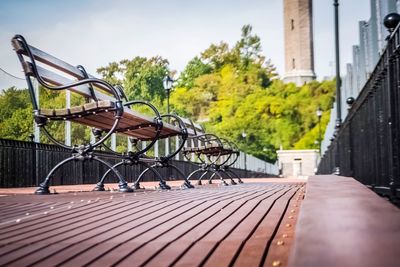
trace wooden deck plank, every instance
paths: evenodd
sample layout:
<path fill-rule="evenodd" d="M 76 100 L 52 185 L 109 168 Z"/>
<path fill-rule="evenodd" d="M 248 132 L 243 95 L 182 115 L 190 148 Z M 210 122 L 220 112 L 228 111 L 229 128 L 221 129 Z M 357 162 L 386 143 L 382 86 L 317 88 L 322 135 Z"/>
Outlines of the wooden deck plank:
<path fill-rule="evenodd" d="M 77 225 L 67 225 L 63 227 L 64 231 L 60 234 L 57 233 L 57 230 L 53 231 L 53 239 L 47 238 L 45 243 L 52 246 L 47 246 L 46 253 L 41 253 L 40 258 L 38 258 L 38 254 L 26 256 L 21 261 L 33 263 L 41 259 L 46 255 L 61 251 L 59 246 L 60 240 L 64 243 L 73 244 L 82 244 L 96 240 L 93 242 L 100 242 L 104 239 L 110 236 L 114 236 L 123 233 L 132 228 L 131 224 L 136 223 L 140 224 L 152 218 L 156 218 L 170 210 L 165 211 L 162 209 L 163 205 L 157 205 L 152 209 L 145 209 L 140 212 L 134 211 L 140 207 L 132 207 L 132 209 L 126 205 L 123 204 L 121 208 L 114 210 L 110 213 L 103 213 L 100 215 L 76 224 Z M 182 208 L 182 204 L 178 202 L 165 203 L 165 205 L 172 210 Z M 99 237 L 98 233 L 103 233 Z"/>
<path fill-rule="evenodd" d="M 131 254 L 122 262 L 121 266 L 128 265 L 133 260 L 139 265 L 146 264 L 151 260 L 158 262 L 162 262 L 168 265 L 171 260 L 171 254 L 168 262 L 157 257 L 162 250 L 168 246 L 171 242 L 182 244 L 178 239 L 183 237 L 186 234 L 190 232 L 198 232 L 198 228 L 202 228 L 203 231 L 220 223 L 214 219 L 216 215 L 227 209 L 232 208 L 234 201 L 237 204 L 250 198 L 254 198 L 255 196 L 269 194 L 270 191 L 259 192 L 255 191 L 254 192 L 236 199 L 234 198 L 227 199 L 226 201 L 220 201 L 213 203 L 209 203 L 209 208 L 202 213 L 197 214 L 180 227 L 176 227 L 152 240 L 138 250 Z M 208 228 L 206 222 L 211 222 Z"/>
<path fill-rule="evenodd" d="M 18 205 L 14 205 L 11 207 L 4 207 L 0 208 L 1 217 L 0 219 L 0 223 L 10 220 L 14 218 L 18 218 L 26 214 L 27 211 L 31 212 L 35 212 L 47 209 L 48 206 L 55 206 L 53 205 L 59 206 L 63 204 L 59 204 L 52 202 L 54 203 L 22 203 Z"/>
<path fill-rule="evenodd" d="M 298 216 L 297 215 L 301 207 L 301 203 L 304 196 L 304 186 L 302 189 L 297 191 L 294 197 L 290 199 L 284 215 L 278 226 L 277 224 L 278 229 L 272 241 L 269 246 L 264 263 L 264 267 L 277 266 L 288 266 L 289 251 L 288 247 L 291 247 L 294 239 L 295 228 Z"/>
<path fill-rule="evenodd" d="M 180 236 L 176 237 L 171 244 L 165 241 L 169 241 L 167 235 L 165 238 L 168 240 L 162 240 L 161 238 L 161 244 L 157 243 L 151 243 L 148 245 L 155 245 L 157 249 L 159 247 L 163 249 L 161 251 L 157 251 L 156 255 L 147 262 L 146 263 L 147 266 L 157 266 L 161 261 L 167 265 L 175 263 L 196 241 L 200 239 L 208 233 L 217 225 L 221 223 L 225 220 L 227 215 L 232 214 L 237 207 L 236 205 L 232 205 L 230 202 L 229 205 L 221 210 L 209 219 L 201 222 L 201 224 L 194 227 L 189 231 Z M 264 192 L 260 192 L 258 188 L 252 188 L 251 192 L 252 192 L 251 196 L 246 197 L 246 199 L 242 198 L 245 201 L 252 198 L 259 196 L 261 194 L 272 194 L 281 189 L 274 186 L 272 186 Z M 159 242 L 160 240 L 155 240 Z"/>
<path fill-rule="evenodd" d="M 61 250 L 58 246 L 53 246 L 53 250 L 48 250 L 46 255 L 49 254 L 54 255 L 50 258 L 47 258 L 41 255 L 42 259 L 38 259 L 33 263 L 38 263 L 38 265 L 45 264 L 49 260 L 53 263 L 63 262 L 65 265 L 77 266 L 66 262 L 68 258 L 73 258 L 84 251 L 95 247 L 95 257 L 99 257 L 101 253 L 101 249 L 100 247 L 109 249 L 110 244 L 113 249 L 116 246 L 116 242 L 124 242 L 123 240 L 129 237 L 130 234 L 137 234 L 152 228 L 162 216 L 174 216 L 175 213 L 180 212 L 185 208 L 186 202 L 184 201 L 178 201 L 161 202 L 159 201 L 157 205 L 155 205 L 153 209 L 145 208 L 143 214 L 137 213 L 129 219 L 128 219 L 123 216 L 113 222 L 112 229 L 99 236 L 95 233 L 99 231 L 104 231 L 107 229 L 98 228 L 79 236 L 74 236 L 71 238 L 66 238 L 69 245 Z M 208 196 L 198 196 L 199 201 Z M 82 258 L 77 264 L 83 264 Z M 213 197 L 220 197 L 218 194 Z M 92 228 L 97 226 L 92 224 Z M 98 243 L 102 245 L 95 246 Z M 131 224 L 135 222 L 135 226 Z M 118 239 L 115 243 L 114 239 Z M 87 257 L 85 261 L 89 261 Z M 129 231 L 129 234 L 125 232 Z"/>
<path fill-rule="evenodd" d="M 90 208 L 88 208 L 88 217 L 83 220 L 81 218 L 76 222 L 66 222 L 62 225 L 52 229 L 39 231 L 39 234 L 35 233 L 27 238 L 20 239 L 11 245 L 9 244 L 1 250 L 0 263 L 6 263 L 11 262 L 18 265 L 18 261 L 26 261 L 34 262 L 33 257 L 37 257 L 43 254 L 42 250 L 46 247 L 46 248 L 53 244 L 57 244 L 65 241 L 69 237 L 80 239 L 85 235 L 89 234 L 92 231 L 98 231 L 105 230 L 100 227 L 113 222 L 123 216 L 132 214 L 136 211 L 134 206 L 132 210 L 127 208 L 122 202 L 117 207 L 113 207 L 95 215 L 90 214 Z M 33 253 L 41 250 L 41 253 Z"/>
<path fill-rule="evenodd" d="M 207 260 L 205 266 L 215 266 L 219 264 L 223 266 L 227 266 L 234 263 L 237 254 L 240 250 L 242 245 L 244 245 L 249 236 L 256 228 L 267 215 L 274 205 L 279 205 L 281 202 L 286 203 L 292 196 L 295 193 L 300 189 L 298 188 L 292 188 L 285 190 L 284 194 L 278 195 L 277 198 L 271 199 L 273 198 L 267 199 L 260 203 L 253 212 L 234 229 L 232 233 L 229 234 L 226 239 L 221 242 L 218 247 L 214 252 Z"/>
<path fill-rule="evenodd" d="M 11 222 L 2 229 L 1 229 L 0 233 L 3 238 L 7 238 L 9 242 L 13 242 L 12 238 L 16 237 L 21 238 L 25 238 L 24 234 L 35 234 L 34 231 L 39 231 L 39 233 L 43 231 L 43 229 L 50 230 L 61 226 L 66 223 L 81 221 L 85 220 L 89 216 L 108 208 L 115 208 L 115 203 L 96 202 L 98 203 L 93 203 L 90 211 L 87 210 L 87 206 L 74 206 L 72 204 L 64 209 L 57 210 L 45 216 L 44 213 L 36 214 L 38 213 L 30 213 L 27 219 L 25 216 L 19 223 Z M 51 211 L 50 208 L 46 210 Z"/>
<path fill-rule="evenodd" d="M 307 184 L 307 192 L 301 208 L 296 229 L 296 236 L 289 262 L 289 266 L 297 267 L 310 266 L 352 266 L 356 267 L 361 266 L 365 267 L 382 266 L 399 266 L 400 244 L 400 210 L 387 201 L 377 195 L 369 189 L 352 178 L 328 175 L 310 177 Z"/>
<path fill-rule="evenodd" d="M 240 224 L 243 219 L 245 219 L 255 205 L 267 197 L 265 196 L 260 196 L 244 202 L 243 202 L 238 208 L 232 211 L 230 215 L 225 215 L 225 220 L 221 223 L 217 224 L 209 233 L 205 236 L 199 240 L 188 250 L 186 254 L 175 263 L 176 266 L 185 266 L 190 265 L 190 263 L 194 261 L 203 263 L 213 251 L 220 242 L 236 227 Z M 277 194 L 266 196 L 269 197 L 274 197 L 275 199 L 280 196 Z M 286 190 L 283 190 L 282 194 L 286 194 Z"/>
<path fill-rule="evenodd" d="M 298 183 L 250 183 L 233 186 L 204 185 L 192 190 L 148 190 L 127 194 L 104 192 L 72 193 L 46 196 L 23 195 L 0 197 L 0 211 L 7 210 L 10 216 L 0 224 L 0 265 L 27 266 L 82 266 L 86 265 L 97 266 L 111 265 L 126 266 L 163 266 L 172 264 L 179 265 L 188 263 L 193 265 L 218 263 L 221 253 L 233 259 L 242 247 L 241 243 L 249 237 L 256 226 L 260 226 L 265 220 L 264 216 L 272 202 L 280 196 L 286 197 L 285 191 L 294 192 L 299 187 Z M 232 261 L 223 259 L 218 266 L 224 265 Z M 28 212 L 29 216 L 23 217 Z M 22 218 L 17 222 L 18 217 Z"/>
<path fill-rule="evenodd" d="M 287 205 L 288 198 L 289 200 L 291 196 L 290 194 L 285 197 L 287 198 L 282 198 L 281 201 L 277 201 L 270 211 L 265 216 L 260 224 L 251 236 L 244 245 L 242 249 L 236 259 L 234 266 L 244 266 L 248 264 L 248 266 L 259 266 L 263 262 L 266 255 L 269 244 L 274 234 L 275 229 L 279 226 L 280 219 Z"/>
<path fill-rule="evenodd" d="M 102 266 L 110 264 L 110 262 L 121 262 L 138 248 L 151 240 L 156 238 L 161 235 L 167 232 L 175 227 L 181 227 L 180 225 L 184 223 L 189 219 L 197 214 L 202 212 L 207 209 L 215 203 L 218 202 L 222 203 L 231 201 L 231 199 L 240 198 L 252 195 L 248 192 L 244 193 L 236 192 L 238 193 L 235 197 L 234 195 L 222 196 L 213 199 L 209 199 L 192 207 L 186 212 L 176 215 L 171 216 L 171 219 L 169 220 L 160 221 L 158 225 L 147 232 L 141 233 L 137 233 L 133 236 L 128 241 L 112 251 L 112 255 L 107 255 L 106 257 L 102 257 L 93 262 L 92 261 L 92 266 Z M 132 263 L 128 261 L 123 261 L 129 265 Z M 118 255 L 118 258 L 113 255 Z M 94 252 L 98 251 L 96 249 Z M 135 262 L 136 265 L 136 259 Z"/>

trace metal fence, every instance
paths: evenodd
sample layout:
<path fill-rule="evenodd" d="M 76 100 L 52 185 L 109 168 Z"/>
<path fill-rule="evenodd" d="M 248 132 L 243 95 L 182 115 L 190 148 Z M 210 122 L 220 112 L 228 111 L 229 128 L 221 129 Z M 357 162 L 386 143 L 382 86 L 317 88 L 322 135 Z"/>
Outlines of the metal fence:
<path fill-rule="evenodd" d="M 0 187 L 18 187 L 37 186 L 54 166 L 62 160 L 70 156 L 70 151 L 54 145 L 29 142 L 0 139 Z M 51 181 L 52 185 L 83 184 L 95 184 L 106 171 L 106 167 L 94 161 L 75 161 L 57 171 Z M 125 166 L 119 169 L 122 175 L 130 182 L 134 181 L 143 170 L 143 166 L 134 166 Z M 231 168 L 241 177 L 269 177 L 274 175 L 259 171 Z M 176 160 L 172 163 L 179 168 L 186 175 L 199 167 L 197 165 L 187 161 L 180 160 Z M 179 175 L 170 170 L 162 169 L 159 173 L 167 179 L 178 179 Z M 101 152 L 100 154 L 102 158 L 113 164 L 119 162 L 121 159 L 110 154 Z M 144 181 L 152 181 L 157 179 L 150 172 L 144 179 Z M 117 178 L 110 176 L 107 182 L 117 182 Z"/>
<path fill-rule="evenodd" d="M 399 158 L 400 118 L 400 32 L 399 25 L 389 38 L 387 46 L 369 79 L 360 93 L 335 137 L 322 158 L 317 173 L 322 174 L 332 173 L 335 166 L 340 166 L 340 175 L 350 176 L 371 187 L 378 193 L 391 197 L 400 197 L 400 174 L 399 170 L 400 164 Z"/>

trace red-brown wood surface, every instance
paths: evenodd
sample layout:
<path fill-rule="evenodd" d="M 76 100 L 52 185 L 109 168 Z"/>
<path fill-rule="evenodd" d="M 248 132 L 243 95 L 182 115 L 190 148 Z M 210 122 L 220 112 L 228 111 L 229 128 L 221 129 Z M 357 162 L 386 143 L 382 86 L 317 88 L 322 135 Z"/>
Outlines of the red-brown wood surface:
<path fill-rule="evenodd" d="M 249 265 L 249 259 L 258 265 L 268 261 L 269 248 L 268 244 L 277 238 L 276 233 L 281 234 L 282 223 L 286 222 L 285 217 L 293 205 L 302 199 L 304 183 L 267 183 L 248 183 L 228 187 L 214 185 L 200 186 L 193 190 L 143 191 L 127 194 L 103 192 L 70 193 L 47 196 L 21 195 L 0 197 L 0 265 L 19 266 L 169 266 L 192 266 L 205 265 L 210 266 Z M 287 245 L 285 254 L 289 254 L 290 245 Z"/>
<path fill-rule="evenodd" d="M 369 189 L 353 179 L 348 177 L 333 176 L 318 176 L 310 177 L 307 183 L 307 188 L 305 198 L 302 204 L 296 228 L 295 240 L 290 258 L 289 266 L 296 267 L 322 266 L 327 267 L 336 266 L 373 267 L 380 266 L 391 267 L 400 266 L 400 210 L 384 199 L 375 194 Z"/>

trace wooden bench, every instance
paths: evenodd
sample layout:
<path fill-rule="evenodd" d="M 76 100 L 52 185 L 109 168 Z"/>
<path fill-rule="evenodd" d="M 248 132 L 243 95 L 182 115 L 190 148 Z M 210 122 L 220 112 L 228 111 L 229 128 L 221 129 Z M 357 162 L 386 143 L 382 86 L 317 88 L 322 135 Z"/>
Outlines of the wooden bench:
<path fill-rule="evenodd" d="M 206 133 L 201 125 L 194 123 L 189 119 L 181 118 L 187 129 L 188 133 L 188 137 L 187 141 L 189 146 L 183 148 L 182 151 L 185 157 L 189 160 L 199 163 L 199 169 L 192 172 L 188 177 L 188 181 L 197 174 L 201 174 L 198 180 L 198 184 L 201 184 L 202 179 L 206 177 L 209 173 L 208 183 L 212 183 L 212 178 L 217 177 L 221 180 L 222 184 L 227 185 L 223 177 L 230 179 L 231 184 L 237 184 L 233 178 L 237 178 L 239 183 L 242 183 L 241 179 L 232 171 L 228 168 L 236 162 L 240 153 L 236 146 L 231 142 L 225 139 L 219 137 L 213 134 Z"/>
<path fill-rule="evenodd" d="M 119 179 L 119 188 L 121 192 L 129 192 L 134 191 L 119 173 L 116 168 L 98 157 L 94 152 L 100 146 L 114 133 L 119 133 L 143 141 L 149 141 L 146 146 L 129 155 L 131 159 L 138 159 L 142 154 L 150 149 L 158 139 L 185 134 L 182 129 L 176 126 L 163 122 L 160 114 L 156 108 L 149 103 L 139 100 L 123 102 L 123 92 L 105 81 L 88 74 L 82 66 L 74 66 L 28 44 L 22 35 L 16 35 L 12 40 L 12 45 L 21 63 L 26 79 L 32 102 L 35 122 L 42 129 L 49 139 L 60 146 L 71 150 L 72 156 L 62 161 L 52 169 L 36 191 L 36 194 L 48 194 L 50 178 L 56 170 L 66 163 L 75 160 L 85 160 L 89 159 L 97 161 L 107 166 Z M 66 120 L 98 129 L 100 133 L 97 139 L 83 144 L 68 146 L 53 137 L 46 127 L 53 121 L 64 121 Z M 43 88 L 55 91 L 68 90 L 86 100 L 86 102 L 69 108 L 41 108 L 39 104 L 31 78 L 35 78 Z M 144 115 L 130 108 L 133 105 L 145 105 L 154 112 L 154 117 Z M 98 185 L 96 190 L 104 190 L 104 186 Z M 166 184 L 160 176 L 160 183 Z"/>
<path fill-rule="evenodd" d="M 175 171 L 179 179 L 184 181 L 181 188 L 189 189 L 194 187 L 187 178 L 187 177 L 181 170 L 171 163 L 171 160 L 180 152 L 184 145 L 188 136 L 186 127 L 180 118 L 173 114 L 164 114 L 159 116 L 170 125 L 172 125 L 180 129 L 180 134 L 176 136 L 175 142 L 178 142 L 173 149 L 167 152 L 162 156 L 152 157 L 142 153 L 139 154 L 130 152 L 124 155 L 122 161 L 112 167 L 116 168 L 122 165 L 131 165 L 136 162 L 145 165 L 145 169 L 140 174 L 134 182 L 132 186 L 136 189 L 140 189 L 140 183 L 145 175 L 150 172 L 159 177 L 159 172 L 156 170 L 165 169 L 168 171 Z M 106 177 L 112 170 L 108 170 L 103 176 L 95 189 L 96 191 L 100 191 L 104 190 L 104 182 Z M 171 189 L 164 180 L 160 180 L 160 187 L 163 189 Z M 114 152 L 108 148 L 108 152 Z M 169 145 L 171 143 L 169 138 L 168 143 Z"/>

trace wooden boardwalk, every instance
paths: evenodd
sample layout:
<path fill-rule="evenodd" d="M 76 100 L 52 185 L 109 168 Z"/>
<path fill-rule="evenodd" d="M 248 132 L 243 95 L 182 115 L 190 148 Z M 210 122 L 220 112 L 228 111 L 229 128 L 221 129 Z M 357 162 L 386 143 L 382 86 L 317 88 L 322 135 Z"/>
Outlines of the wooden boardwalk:
<path fill-rule="evenodd" d="M 333 266 L 370 267 L 400 267 L 400 209 L 376 194 L 371 190 L 357 181 L 349 177 L 326 175 L 309 177 L 307 184 L 307 191 L 297 223 L 295 241 L 291 252 L 289 266 L 296 267 L 322 266 L 327 267 Z"/>
<path fill-rule="evenodd" d="M 71 193 L 46 196 L 21 195 L 0 197 L 0 265 L 13 266 L 200 266 L 286 266 L 293 237 L 296 220 L 305 189 L 305 183 L 285 183 L 268 182 L 264 183 L 248 183 L 227 187 L 214 185 L 200 186 L 192 190 L 172 190 L 168 191 L 148 190 L 127 194 L 104 192 Z"/>

